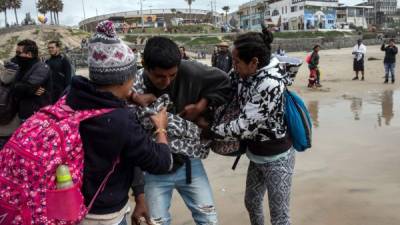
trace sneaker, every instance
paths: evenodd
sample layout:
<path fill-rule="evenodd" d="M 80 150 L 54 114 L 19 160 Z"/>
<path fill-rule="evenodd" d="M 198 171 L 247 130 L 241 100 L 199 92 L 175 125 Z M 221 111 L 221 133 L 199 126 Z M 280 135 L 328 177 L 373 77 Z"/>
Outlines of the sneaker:
<path fill-rule="evenodd" d="M 322 85 L 318 83 L 319 84 L 315 84 L 316 87 L 322 87 Z"/>
<path fill-rule="evenodd" d="M 392 84 L 396 82 L 395 81 L 393 78 L 391 82 Z"/>
<path fill-rule="evenodd" d="M 360 78 L 357 77 L 355 77 L 351 80 L 358 80 Z"/>
<path fill-rule="evenodd" d="M 387 84 L 388 82 L 387 78 L 384 82 L 384 84 Z"/>
<path fill-rule="evenodd" d="M 362 76 L 361 81 L 364 81 L 364 77 L 363 78 Z"/>

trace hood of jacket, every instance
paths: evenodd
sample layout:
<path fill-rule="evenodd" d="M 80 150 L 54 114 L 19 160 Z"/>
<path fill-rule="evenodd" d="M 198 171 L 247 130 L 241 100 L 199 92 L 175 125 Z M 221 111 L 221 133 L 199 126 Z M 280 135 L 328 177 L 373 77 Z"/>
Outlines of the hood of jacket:
<path fill-rule="evenodd" d="M 110 108 L 123 108 L 127 106 L 126 101 L 120 99 L 115 96 L 110 92 L 101 91 L 97 89 L 95 85 L 88 79 L 84 77 L 80 76 L 74 76 L 72 80 L 71 86 L 66 99 L 67 103 L 72 109 L 77 110 L 101 109 Z"/>

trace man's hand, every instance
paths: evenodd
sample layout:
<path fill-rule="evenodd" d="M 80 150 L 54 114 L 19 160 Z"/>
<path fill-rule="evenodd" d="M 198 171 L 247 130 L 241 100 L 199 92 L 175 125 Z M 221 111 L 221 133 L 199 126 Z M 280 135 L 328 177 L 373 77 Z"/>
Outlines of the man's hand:
<path fill-rule="evenodd" d="M 180 114 L 178 115 L 187 120 L 195 122 L 207 108 L 208 104 L 208 100 L 204 99 L 201 99 L 198 103 L 194 104 L 187 105 L 182 112 L 178 113 Z"/>
<path fill-rule="evenodd" d="M 39 88 L 35 93 L 35 95 L 40 96 L 42 96 L 46 91 L 44 88 L 40 87 Z"/>
<path fill-rule="evenodd" d="M 140 106 L 145 107 L 149 105 L 155 101 L 156 101 L 157 97 L 152 94 L 141 94 L 133 93 L 131 98 L 132 102 Z"/>
<path fill-rule="evenodd" d="M 195 122 L 197 126 L 204 130 L 207 129 L 209 129 L 210 123 L 203 117 L 199 117 L 196 122 Z"/>
<path fill-rule="evenodd" d="M 149 225 L 153 225 L 153 223 L 151 221 L 148 210 L 145 200 L 144 195 L 144 193 L 143 193 L 134 198 L 136 203 L 135 208 L 131 217 L 132 225 L 138 225 L 143 224 L 140 222 L 147 222 L 145 223 Z"/>
<path fill-rule="evenodd" d="M 190 104 L 192 105 L 187 105 L 181 113 L 179 113 L 179 117 L 180 116 L 185 119 L 191 121 L 196 121 L 203 111 L 199 108 L 198 108 L 196 104 Z"/>

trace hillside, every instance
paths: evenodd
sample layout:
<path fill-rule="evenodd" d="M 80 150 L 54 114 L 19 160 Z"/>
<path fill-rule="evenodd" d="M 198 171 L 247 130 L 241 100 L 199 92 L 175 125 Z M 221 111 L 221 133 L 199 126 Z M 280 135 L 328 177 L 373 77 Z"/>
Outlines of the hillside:
<path fill-rule="evenodd" d="M 88 37 L 88 33 L 86 33 L 80 30 L 74 30 L 70 28 L 66 27 L 56 26 L 26 26 L 28 27 L 21 28 L 17 30 L 16 29 L 0 30 L 0 60 L 6 59 L 11 57 L 14 55 L 15 45 L 20 41 L 24 39 L 31 39 L 37 42 L 40 50 L 40 55 L 45 55 L 47 52 L 47 42 L 51 40 L 59 40 L 63 43 L 63 47 L 67 47 L 71 49 L 79 47 L 81 42 L 82 38 Z"/>

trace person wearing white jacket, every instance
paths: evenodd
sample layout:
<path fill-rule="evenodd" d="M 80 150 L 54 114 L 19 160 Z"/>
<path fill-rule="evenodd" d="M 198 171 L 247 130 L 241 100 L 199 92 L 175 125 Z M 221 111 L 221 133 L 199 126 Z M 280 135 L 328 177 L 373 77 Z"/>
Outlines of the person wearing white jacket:
<path fill-rule="evenodd" d="M 358 75 L 360 71 L 362 76 L 361 79 L 363 82 L 364 78 L 364 60 L 367 49 L 365 45 L 363 44 L 361 39 L 360 39 L 354 47 L 352 53 L 354 55 L 353 68 L 355 72 L 356 75 L 355 76 L 352 80 L 359 80 L 359 76 Z"/>

